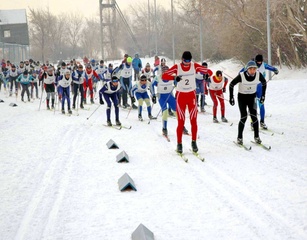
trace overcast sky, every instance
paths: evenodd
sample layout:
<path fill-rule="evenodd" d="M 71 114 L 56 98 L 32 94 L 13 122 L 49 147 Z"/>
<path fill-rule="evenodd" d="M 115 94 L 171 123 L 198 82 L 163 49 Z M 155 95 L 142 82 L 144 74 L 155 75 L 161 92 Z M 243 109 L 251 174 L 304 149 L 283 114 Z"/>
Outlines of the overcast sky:
<path fill-rule="evenodd" d="M 99 13 L 99 0 L 64 0 L 66 1 L 60 0 L 0 0 L 0 10 L 7 9 L 26 9 L 29 7 L 36 9 L 37 8 L 43 8 L 49 6 L 50 11 L 55 14 L 58 14 L 62 12 L 66 12 L 72 11 L 77 12 L 81 12 L 83 16 L 97 14 Z M 131 5 L 135 5 L 141 3 L 148 3 L 148 0 L 117 0 L 118 5 L 122 11 L 126 10 Z M 166 7 L 170 7 L 171 0 L 156 0 L 157 5 Z M 149 0 L 151 4 L 154 4 L 154 0 Z M 103 2 L 107 2 L 106 0 Z"/>

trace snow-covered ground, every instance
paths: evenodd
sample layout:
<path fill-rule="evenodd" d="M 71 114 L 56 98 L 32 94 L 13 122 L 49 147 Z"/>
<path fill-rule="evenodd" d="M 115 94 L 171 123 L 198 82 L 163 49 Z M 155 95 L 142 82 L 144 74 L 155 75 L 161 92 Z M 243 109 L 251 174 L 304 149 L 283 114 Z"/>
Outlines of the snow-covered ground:
<path fill-rule="evenodd" d="M 148 123 L 146 109 L 143 113 L 144 122 L 137 121 L 137 111 L 120 110 L 120 119 L 125 126 L 132 125 L 132 130 L 124 129 L 120 130 L 104 127 L 106 105 L 102 106 L 87 120 L 90 115 L 99 105 L 86 105 L 90 110 L 79 110 L 79 116 L 64 116 L 58 111 L 47 111 L 44 102 L 39 112 L 39 100 L 29 103 L 24 103 L 14 97 L 7 98 L 2 88 L 0 96 L 5 102 L 0 104 L 0 144 L 1 148 L 0 161 L 0 239 L 6 240 L 15 239 L 82 239 L 124 240 L 131 239 L 131 234 L 141 222 L 154 233 L 156 240 L 192 240 L 215 239 L 253 240 L 274 239 L 278 240 L 307 239 L 307 104 L 306 93 L 307 85 L 307 70 L 291 70 L 284 68 L 268 84 L 266 99 L 267 125 L 275 133 L 272 137 L 270 132 L 261 131 L 260 136 L 264 142 L 272 146 L 271 151 L 267 151 L 258 146 L 252 145 L 252 151 L 247 151 L 234 145 L 232 141 L 236 139 L 239 114 L 237 103 L 233 108 L 226 101 L 226 115 L 230 124 L 213 124 L 211 114 L 198 114 L 199 133 L 198 145 L 200 154 L 206 157 L 206 161 L 202 162 L 189 152 L 191 136 L 183 136 L 183 148 L 190 162 L 186 163 L 175 153 L 176 141 L 176 119 L 169 118 L 169 131 L 171 142 L 167 142 L 161 135 L 162 124 L 161 117 Z M 214 72 L 219 69 L 234 77 L 242 66 L 229 61 L 208 65 Z M 135 182 L 137 191 L 119 191 L 118 180 L 126 172 Z M 116 163 L 116 158 L 123 150 L 128 154 L 130 163 Z M 253 134 L 248 124 L 244 132 L 245 144 L 253 139 Z M 108 149 L 106 144 L 111 138 L 116 142 L 120 149 Z M 153 115 L 157 115 L 160 107 L 156 104 L 153 109 Z M 11 102 L 17 103 L 17 107 L 8 106 Z M 189 130 L 190 125 L 187 117 L 186 126 Z M 212 104 L 211 100 L 207 97 L 208 104 Z M 207 111 L 212 112 L 208 106 Z"/>

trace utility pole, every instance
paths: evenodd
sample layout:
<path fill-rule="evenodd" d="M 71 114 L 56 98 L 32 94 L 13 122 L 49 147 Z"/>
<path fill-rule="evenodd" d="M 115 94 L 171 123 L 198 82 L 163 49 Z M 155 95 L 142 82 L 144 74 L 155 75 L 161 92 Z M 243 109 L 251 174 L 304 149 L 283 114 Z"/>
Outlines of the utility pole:
<path fill-rule="evenodd" d="M 151 28 L 150 23 L 151 19 L 150 8 L 150 0 L 148 0 L 148 44 L 149 58 L 151 55 L 151 43 L 150 45 L 151 40 L 150 42 L 151 36 L 150 38 L 151 34 L 151 31 L 150 26 Z"/>
<path fill-rule="evenodd" d="M 172 22 L 172 46 L 173 60 L 173 64 L 175 64 L 175 41 L 174 26 L 174 9 L 173 0 L 171 0 L 171 14 L 172 18 L 171 16 Z"/>
<path fill-rule="evenodd" d="M 104 53 L 103 38 L 103 25 L 102 10 L 102 0 L 99 0 L 100 14 L 100 39 L 101 55 L 101 59 L 104 59 Z"/>
<path fill-rule="evenodd" d="M 200 39 L 200 59 L 202 63 L 203 61 L 203 30 L 202 17 L 201 2 L 199 2 L 199 23 Z"/>
<path fill-rule="evenodd" d="M 272 65 L 271 56 L 271 38 L 270 21 L 270 2 L 271 1 L 267 0 L 267 42 L 268 48 L 267 46 L 268 56 L 268 64 L 271 65 Z M 269 80 L 271 80 L 271 71 L 269 71 Z"/>
<path fill-rule="evenodd" d="M 155 52 L 156 56 L 158 53 L 157 38 L 158 37 L 157 34 L 158 36 L 157 31 L 157 17 L 156 4 L 156 0 L 154 0 L 154 8 L 155 22 L 154 20 L 155 28 Z"/>

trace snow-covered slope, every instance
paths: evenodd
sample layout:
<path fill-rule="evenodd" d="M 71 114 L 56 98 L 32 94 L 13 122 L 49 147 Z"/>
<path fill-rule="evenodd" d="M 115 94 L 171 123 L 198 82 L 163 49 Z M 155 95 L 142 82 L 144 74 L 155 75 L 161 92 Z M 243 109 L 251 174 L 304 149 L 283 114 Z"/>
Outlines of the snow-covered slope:
<path fill-rule="evenodd" d="M 125 126 L 132 125 L 132 130 L 124 129 L 120 130 L 104 127 L 106 105 L 102 106 L 87 120 L 90 115 L 99 105 L 89 105 L 90 111 L 79 110 L 79 116 L 64 116 L 58 111 L 46 111 L 44 101 L 39 112 L 39 100 L 29 103 L 24 103 L 12 97 L 6 98 L 2 89 L 0 96 L 5 102 L 0 104 L 0 144 L 1 148 L 0 163 L 0 239 L 84 239 L 125 240 L 131 238 L 131 234 L 141 222 L 154 233 L 156 240 L 249 239 L 307 239 L 307 166 L 306 157 L 307 153 L 306 94 L 307 85 L 306 70 L 293 71 L 281 69 L 280 74 L 269 81 L 266 99 L 267 125 L 275 134 L 271 136 L 270 132 L 261 132 L 260 136 L 264 143 L 272 145 L 272 151 L 267 151 L 255 145 L 250 152 L 234 145 L 232 141 L 236 139 L 239 116 L 238 106 L 231 106 L 226 102 L 226 115 L 230 124 L 213 124 L 210 113 L 198 115 L 199 133 L 198 145 L 200 154 L 207 158 L 204 163 L 189 153 L 191 136 L 183 136 L 183 148 L 190 162 L 186 163 L 175 153 L 176 141 L 176 119 L 169 118 L 169 131 L 171 142 L 167 142 L 161 135 L 162 124 L 160 115 L 157 120 L 138 122 L 137 111 L 120 110 L 120 119 Z M 126 172 L 135 182 L 137 191 L 119 192 L 117 181 Z M 208 64 L 215 71 L 219 69 L 234 77 L 241 66 L 230 61 L 226 61 L 219 64 Z M 123 151 L 128 154 L 130 163 L 116 163 L 116 156 Z M 246 143 L 253 139 L 253 134 L 247 124 L 244 133 L 244 139 Z M 111 138 L 116 142 L 120 149 L 108 149 L 106 144 Z M 153 115 L 157 115 L 160 107 L 156 104 L 153 108 Z M 16 102 L 19 107 L 9 107 L 10 102 Z M 190 129 L 188 117 L 185 126 Z M 143 116 L 146 120 L 147 114 L 145 109 Z M 207 97 L 206 101 L 212 105 L 211 100 Z M 207 111 L 212 112 L 208 106 Z"/>

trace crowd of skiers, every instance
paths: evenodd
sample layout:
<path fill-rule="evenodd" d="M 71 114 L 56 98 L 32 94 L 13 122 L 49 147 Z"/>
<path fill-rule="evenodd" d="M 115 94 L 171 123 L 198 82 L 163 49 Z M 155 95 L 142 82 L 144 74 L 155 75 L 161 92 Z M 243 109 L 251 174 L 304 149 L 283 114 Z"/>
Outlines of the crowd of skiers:
<path fill-rule="evenodd" d="M 55 109 L 55 101 L 60 101 L 62 113 L 65 114 L 65 105 L 67 105 L 67 111 L 70 115 L 73 109 L 84 108 L 84 104 L 95 102 L 95 95 L 99 94 L 98 98 L 101 105 L 106 104 L 107 125 L 112 127 L 111 114 L 112 105 L 115 111 L 115 124 L 120 127 L 119 108 L 137 109 L 139 121 L 143 121 L 143 105 L 145 101 L 149 120 L 153 119 L 152 110 L 152 104 L 159 103 L 162 115 L 162 134 L 168 136 L 167 121 L 169 114 L 174 114 L 178 120 L 177 133 L 177 152 L 182 154 L 182 134 L 188 132 L 184 126 L 186 108 L 188 109 L 190 117 L 192 141 L 191 145 L 194 152 L 199 151 L 196 143 L 197 137 L 197 112 L 205 112 L 206 95 L 210 96 L 213 103 L 212 114 L 214 123 L 219 123 L 217 107 L 220 103 L 220 116 L 222 122 L 226 122 L 224 95 L 228 80 L 219 69 L 214 74 L 206 62 L 199 64 L 192 61 L 192 55 L 188 50 L 182 54 L 182 62 L 171 67 L 167 66 L 166 59 L 156 56 L 152 68 L 149 62 L 143 65 L 138 53 L 132 57 L 126 54 L 120 65 L 114 69 L 112 62 L 106 65 L 103 59 L 99 61 L 84 59 L 82 63 L 72 60 L 68 62 L 61 61 L 56 68 L 48 62 L 41 64 L 30 59 L 21 62 L 17 65 L 3 59 L 1 63 L 0 78 L 0 91 L 2 86 L 9 96 L 15 94 L 17 98 L 19 89 L 21 89 L 21 101 L 28 101 L 37 98 L 42 98 L 45 90 L 46 96 L 46 109 Z M 242 134 L 247 116 L 247 107 L 251 118 L 256 142 L 261 143 L 259 136 L 259 126 L 257 118 L 257 111 L 254 103 L 257 98 L 260 109 L 261 117 L 261 127 L 266 129 L 264 122 L 264 103 L 266 86 L 265 73 L 266 69 L 278 74 L 277 69 L 263 62 L 263 55 L 257 55 L 255 59 L 247 63 L 246 67 L 242 69 L 238 76 L 231 81 L 229 88 L 229 103 L 234 106 L 233 87 L 239 82 L 238 104 L 241 115 L 239 125 L 237 142 L 243 145 L 243 138 Z M 42 89 L 39 96 L 39 87 Z"/>

